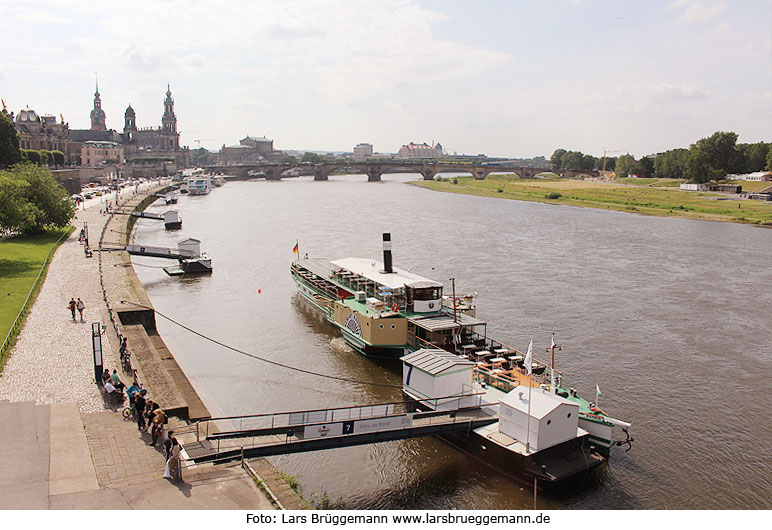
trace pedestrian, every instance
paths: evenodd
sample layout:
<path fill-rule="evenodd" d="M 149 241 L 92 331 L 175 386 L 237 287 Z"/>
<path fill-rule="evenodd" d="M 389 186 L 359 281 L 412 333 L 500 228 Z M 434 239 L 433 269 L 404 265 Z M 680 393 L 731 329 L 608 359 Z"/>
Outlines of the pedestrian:
<path fill-rule="evenodd" d="M 72 314 L 72 319 L 74 323 L 76 320 L 75 312 L 76 310 L 76 303 L 74 299 L 75 298 L 72 298 L 68 305 L 68 307 L 70 310 Z"/>
<path fill-rule="evenodd" d="M 108 381 L 111 379 L 110 373 L 108 369 L 106 367 L 103 372 L 101 377 L 103 385 Z"/>
<path fill-rule="evenodd" d="M 78 297 L 77 304 L 77 309 L 79 313 L 81 322 L 84 322 L 83 315 L 83 310 L 85 309 L 85 305 L 82 300 Z"/>
<path fill-rule="evenodd" d="M 181 447 L 177 440 L 172 437 L 171 440 L 170 451 L 170 455 L 166 463 L 164 478 L 182 480 L 181 475 L 181 463 L 180 461 Z"/>
<path fill-rule="evenodd" d="M 171 452 L 172 443 L 176 443 L 176 439 L 174 437 L 174 431 L 169 431 L 166 439 L 163 443 L 167 460 L 169 459 Z"/>
<path fill-rule="evenodd" d="M 137 419 L 138 426 L 138 430 L 143 431 L 145 428 L 145 414 L 144 416 L 146 401 L 145 399 L 146 391 L 144 389 L 134 395 L 134 402 Z"/>
<path fill-rule="evenodd" d="M 163 440 L 164 436 L 164 425 L 166 422 L 166 415 L 160 407 L 154 411 L 153 421 L 152 438 L 151 445 L 155 445 L 158 440 Z M 157 403 L 153 404 L 157 406 Z"/>

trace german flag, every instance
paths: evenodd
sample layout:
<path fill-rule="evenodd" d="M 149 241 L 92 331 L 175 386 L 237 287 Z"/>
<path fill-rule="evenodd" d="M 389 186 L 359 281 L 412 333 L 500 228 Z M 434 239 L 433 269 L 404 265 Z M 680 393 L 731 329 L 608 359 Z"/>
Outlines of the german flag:
<path fill-rule="evenodd" d="M 298 242 L 296 242 L 295 246 L 293 248 L 293 253 L 297 254 L 299 250 Z"/>

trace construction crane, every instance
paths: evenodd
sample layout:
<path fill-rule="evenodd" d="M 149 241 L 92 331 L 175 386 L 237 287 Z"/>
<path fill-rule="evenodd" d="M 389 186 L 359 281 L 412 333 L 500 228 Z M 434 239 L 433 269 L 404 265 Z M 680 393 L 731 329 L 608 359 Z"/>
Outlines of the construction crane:
<path fill-rule="evenodd" d="M 215 139 L 196 139 L 194 140 L 197 144 L 197 148 L 200 148 L 201 146 L 201 141 L 210 141 Z"/>
<path fill-rule="evenodd" d="M 606 156 L 607 154 L 616 153 L 628 153 L 628 151 L 626 150 L 607 150 L 604 146 L 603 151 L 603 166 L 602 170 L 604 175 L 605 175 L 606 167 Z"/>

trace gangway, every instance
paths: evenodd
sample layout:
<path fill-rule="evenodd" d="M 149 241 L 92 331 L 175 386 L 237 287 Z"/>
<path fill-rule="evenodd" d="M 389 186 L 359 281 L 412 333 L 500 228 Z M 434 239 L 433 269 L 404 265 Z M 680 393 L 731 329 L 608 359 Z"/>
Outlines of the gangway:
<path fill-rule="evenodd" d="M 192 259 L 198 257 L 198 253 L 193 250 L 182 248 L 176 248 L 162 247 L 143 245 L 128 245 L 124 248 L 129 254 L 153 257 L 173 259 Z"/>
<path fill-rule="evenodd" d="M 416 407 L 414 401 L 370 405 L 351 407 L 216 418 L 208 419 L 189 427 L 187 435 L 181 435 L 183 431 L 175 429 L 189 460 L 195 463 L 229 461 L 242 458 L 251 458 L 352 446 L 455 432 L 470 432 L 475 429 L 498 421 L 498 404 L 483 403 L 480 395 L 474 395 L 478 404 L 474 406 L 440 411 L 410 411 Z"/>
<path fill-rule="evenodd" d="M 174 210 L 169 210 L 162 214 L 150 213 L 142 211 L 132 211 L 129 215 L 133 217 L 150 219 L 164 221 L 165 227 L 168 230 L 176 230 L 182 228 L 182 219 L 179 215 L 178 211 Z M 116 213 L 122 213 L 121 211 Z"/>

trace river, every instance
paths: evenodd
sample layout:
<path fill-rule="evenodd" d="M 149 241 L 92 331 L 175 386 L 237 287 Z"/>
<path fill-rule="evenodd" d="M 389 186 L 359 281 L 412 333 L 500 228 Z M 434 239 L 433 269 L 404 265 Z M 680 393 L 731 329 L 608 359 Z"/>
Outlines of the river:
<path fill-rule="evenodd" d="M 381 232 L 392 232 L 394 264 L 446 284 L 454 276 L 458 293 L 477 291 L 478 317 L 488 321 L 488 335 L 523 350 L 533 336 L 536 356 L 543 359 L 553 331 L 561 347 L 555 365 L 582 395 L 593 396 L 596 383 L 601 389 L 600 405 L 611 415 L 632 422 L 633 450 L 613 449 L 611 459 L 572 490 L 540 495 L 539 508 L 672 509 L 728 509 L 769 508 L 772 495 L 772 432 L 768 384 L 772 376 L 772 289 L 772 231 L 744 225 L 651 217 L 618 212 L 438 193 L 405 184 L 417 175 L 387 174 L 381 183 L 368 183 L 365 176 L 333 176 L 327 183 L 298 178 L 277 181 L 230 182 L 204 197 L 181 196 L 176 207 L 184 218 L 181 232 L 166 232 L 158 221 L 139 220 L 134 237 L 142 243 L 173 246 L 184 237 L 197 237 L 213 259 L 214 273 L 209 277 L 173 278 L 162 273 L 163 261 L 134 256 L 135 268 L 157 310 L 223 342 L 278 361 L 360 381 L 400 382 L 398 363 L 372 360 L 351 352 L 333 330 L 299 297 L 289 273 L 295 243 L 311 257 L 381 259 Z M 297 476 L 306 497 L 326 497 L 348 509 L 529 509 L 533 503 L 530 487 L 505 478 L 432 437 L 269 458 L 279 470 Z M 159 318 L 159 329 L 178 362 L 214 416 L 262 413 L 402 400 L 399 390 L 322 379 L 272 366 L 209 343 Z M 169 209 L 156 203 L 149 212 Z"/>

